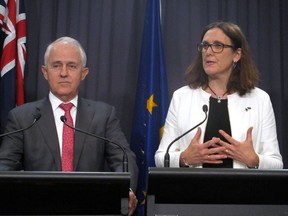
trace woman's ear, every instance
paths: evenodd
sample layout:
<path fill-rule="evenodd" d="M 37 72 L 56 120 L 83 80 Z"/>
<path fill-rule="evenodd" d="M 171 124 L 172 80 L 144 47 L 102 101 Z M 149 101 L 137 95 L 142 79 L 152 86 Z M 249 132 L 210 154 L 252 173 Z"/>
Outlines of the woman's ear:
<path fill-rule="evenodd" d="M 238 48 L 235 52 L 233 60 L 233 62 L 237 62 L 241 59 L 242 55 L 242 49 L 240 48 Z"/>

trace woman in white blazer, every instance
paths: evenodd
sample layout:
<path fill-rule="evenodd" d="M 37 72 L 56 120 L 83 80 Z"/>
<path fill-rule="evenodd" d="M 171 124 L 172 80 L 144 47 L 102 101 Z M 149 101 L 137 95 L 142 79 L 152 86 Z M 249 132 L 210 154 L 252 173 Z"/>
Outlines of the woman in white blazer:
<path fill-rule="evenodd" d="M 186 166 L 193 167 L 226 168 L 244 168 L 277 169 L 283 168 L 282 157 L 279 150 L 274 112 L 269 95 L 262 90 L 256 87 L 258 80 L 258 70 L 252 58 L 247 40 L 239 27 L 235 24 L 228 22 L 218 22 L 210 24 L 205 28 L 201 38 L 201 42 L 198 46 L 199 55 L 188 68 L 186 74 L 187 85 L 174 92 L 167 115 L 163 136 L 155 157 L 156 166 L 160 167 L 164 166 L 164 156 L 168 147 L 173 141 L 205 118 L 205 114 L 202 109 L 203 105 L 208 105 L 208 119 L 196 129 L 190 132 L 171 145 L 169 152 L 171 167 L 179 167 Z"/>

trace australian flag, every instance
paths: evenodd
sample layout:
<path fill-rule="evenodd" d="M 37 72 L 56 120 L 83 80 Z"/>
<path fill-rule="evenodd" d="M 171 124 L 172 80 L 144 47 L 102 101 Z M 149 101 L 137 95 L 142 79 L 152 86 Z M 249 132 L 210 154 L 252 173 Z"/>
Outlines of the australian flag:
<path fill-rule="evenodd" d="M 26 58 L 26 18 L 24 6 L 24 0 L 0 0 L 0 24 L 1 28 L 0 35 L 0 58 L 1 56 L 0 69 L 1 74 L 0 81 L 0 129 L 2 133 L 6 124 L 8 112 L 16 106 L 24 103 L 24 70 Z"/>

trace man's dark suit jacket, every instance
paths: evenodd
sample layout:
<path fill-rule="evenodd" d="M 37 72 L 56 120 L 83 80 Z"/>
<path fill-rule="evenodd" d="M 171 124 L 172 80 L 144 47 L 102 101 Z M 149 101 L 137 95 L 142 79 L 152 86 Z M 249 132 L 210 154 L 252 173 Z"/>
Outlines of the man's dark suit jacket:
<path fill-rule="evenodd" d="M 0 171 L 11 170 L 40 171 L 61 171 L 61 160 L 59 144 L 54 117 L 49 99 L 47 97 L 41 100 L 25 104 L 10 111 L 5 132 L 13 131 L 30 126 L 36 115 L 40 114 L 41 116 L 34 126 L 22 133 L 17 133 L 3 138 L 0 150 Z M 129 145 L 120 127 L 119 119 L 116 116 L 114 107 L 104 103 L 85 99 L 79 97 L 78 102 L 76 122 L 75 127 L 88 132 L 108 139 L 123 146 L 126 150 L 128 157 L 128 171 L 131 172 L 131 186 L 135 191 L 137 183 L 138 169 L 136 163 L 135 154 L 130 150 Z M 123 162 L 123 152 L 118 146 L 84 134 L 76 131 L 75 133 L 74 156 L 74 171 L 99 172 L 106 171 L 107 164 L 111 171 L 122 172 Z"/>

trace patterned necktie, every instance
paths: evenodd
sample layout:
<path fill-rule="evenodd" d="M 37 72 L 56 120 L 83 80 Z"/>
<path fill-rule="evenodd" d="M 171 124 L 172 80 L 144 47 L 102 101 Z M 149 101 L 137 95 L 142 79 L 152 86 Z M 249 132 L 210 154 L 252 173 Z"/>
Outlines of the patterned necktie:
<path fill-rule="evenodd" d="M 74 143 L 74 133 L 73 129 L 70 128 L 64 124 L 63 127 L 62 147 L 62 171 L 66 172 L 73 171 L 73 167 Z M 71 116 L 70 111 L 73 106 L 73 104 L 72 103 L 69 103 L 65 104 L 61 104 L 60 107 L 61 108 L 65 111 L 65 116 L 67 120 L 66 123 L 69 125 L 73 126 L 73 120 Z"/>

